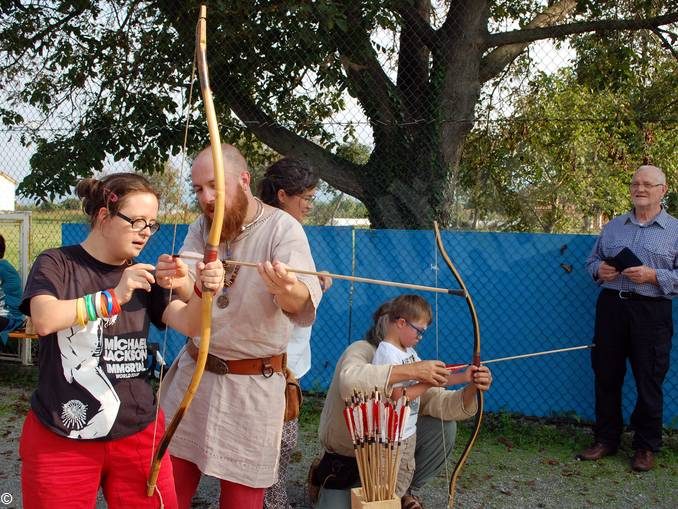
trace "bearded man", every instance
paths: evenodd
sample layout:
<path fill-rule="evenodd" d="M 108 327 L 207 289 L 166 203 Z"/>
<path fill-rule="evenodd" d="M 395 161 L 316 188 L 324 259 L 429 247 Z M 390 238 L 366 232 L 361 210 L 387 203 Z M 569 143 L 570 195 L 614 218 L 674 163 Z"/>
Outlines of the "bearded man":
<path fill-rule="evenodd" d="M 265 489 L 276 481 L 285 403 L 284 355 L 293 325 L 312 325 L 322 293 L 318 278 L 286 272 L 287 267 L 316 271 L 306 236 L 299 222 L 280 209 L 264 204 L 250 192 L 250 176 L 245 159 L 234 146 L 222 145 L 226 193 L 225 215 L 218 257 L 223 259 L 260 262 L 257 270 L 226 265 L 224 291 L 215 296 L 212 311 L 212 336 L 206 370 L 190 408 L 180 425 L 169 447 L 180 508 L 189 508 L 202 473 L 221 480 L 220 507 L 262 508 Z M 207 148 L 198 154 L 192 165 L 192 185 L 202 212 L 201 216 L 191 224 L 180 253 L 203 252 L 213 216 L 216 196 L 211 149 Z M 169 420 L 178 406 L 194 370 L 198 340 L 192 337 L 180 353 L 165 378 L 160 403 Z M 176 282 L 185 267 L 182 261 L 163 254 L 157 265 L 157 279 Z M 180 298 L 187 298 L 195 290 L 191 277 L 180 277 L 180 284 L 174 288 Z"/>

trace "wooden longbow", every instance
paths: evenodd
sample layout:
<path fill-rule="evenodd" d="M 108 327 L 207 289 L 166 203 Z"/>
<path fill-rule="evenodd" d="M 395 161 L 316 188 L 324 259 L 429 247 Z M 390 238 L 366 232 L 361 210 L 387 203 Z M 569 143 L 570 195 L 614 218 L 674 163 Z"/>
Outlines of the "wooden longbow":
<path fill-rule="evenodd" d="M 204 253 L 203 262 L 208 263 L 217 259 L 225 207 L 225 189 L 223 159 L 218 124 L 210 87 L 206 54 L 207 45 L 206 32 L 206 5 L 201 5 L 196 31 L 196 57 L 201 91 L 206 113 L 213 162 L 214 182 L 216 194 L 213 217 Z M 147 494 L 150 498 L 155 492 L 161 461 L 175 432 L 194 398 L 203 375 L 207 358 L 211 333 L 211 313 L 214 293 L 208 289 L 202 288 L 201 327 L 199 350 L 195 368 L 191 380 L 179 406 L 167 427 L 152 461 L 147 487 Z"/>
<path fill-rule="evenodd" d="M 479 322 L 477 314 L 472 299 L 464 282 L 460 274 L 452 262 L 443 244 L 440 230 L 437 222 L 434 222 L 434 231 L 437 246 L 443 259 L 461 288 L 469 310 L 472 319 L 474 338 L 472 360 L 472 364 L 479 367 L 481 363 L 480 347 L 481 349 Z M 482 391 L 477 390 L 477 411 L 475 417 L 475 421 L 474 428 L 462 453 L 453 470 L 448 490 L 448 507 L 453 508 L 456 490 L 456 483 L 462 468 L 468 457 L 479 433 L 482 422 L 484 402 Z"/>

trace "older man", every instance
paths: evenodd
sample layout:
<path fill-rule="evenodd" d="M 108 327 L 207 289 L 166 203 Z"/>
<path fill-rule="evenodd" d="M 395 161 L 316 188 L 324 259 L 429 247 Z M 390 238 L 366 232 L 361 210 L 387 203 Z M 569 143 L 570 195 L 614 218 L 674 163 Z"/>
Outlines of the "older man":
<path fill-rule="evenodd" d="M 610 221 L 602 231 L 587 262 L 587 270 L 602 288 L 596 305 L 595 334 L 596 347 L 592 352 L 592 364 L 595 377 L 596 419 L 594 444 L 579 455 L 579 459 L 594 461 L 617 452 L 623 427 L 622 408 L 622 388 L 628 357 L 634 375 L 638 396 L 631 420 L 634 436 L 632 445 L 635 450 L 631 465 L 635 471 L 647 471 L 654 467 L 654 455 L 661 447 L 663 399 L 662 383 L 668 370 L 673 328 L 671 298 L 678 293 L 678 221 L 666 212 L 660 203 L 667 192 L 666 177 L 660 168 L 648 165 L 639 167 L 632 177 L 630 188 L 633 210 Z"/>
<path fill-rule="evenodd" d="M 226 188 L 226 210 L 218 258 L 260 262 L 258 271 L 247 268 L 226 271 L 224 291 L 215 297 L 212 314 L 212 336 L 206 370 L 194 399 L 169 448 L 172 460 L 179 507 L 188 509 L 202 473 L 221 479 L 220 507 L 261 508 L 265 489 L 276 481 L 285 403 L 284 355 L 294 324 L 309 325 L 314 321 L 316 309 L 322 294 L 317 277 L 290 274 L 285 267 L 315 270 L 306 236 L 299 222 L 281 210 L 267 205 L 252 195 L 247 164 L 238 150 L 229 145 L 223 145 L 223 153 Z M 202 252 L 214 212 L 215 191 L 211 150 L 205 149 L 194 160 L 191 177 L 193 188 L 203 213 L 190 227 L 180 253 Z M 195 365 L 197 350 L 194 341 L 190 340 L 166 376 L 160 402 L 168 417 L 174 413 L 188 384 Z M 158 280 L 179 276 L 175 292 L 184 299 L 193 291 L 193 283 L 185 274 L 183 263 L 166 255 L 157 264 Z"/>

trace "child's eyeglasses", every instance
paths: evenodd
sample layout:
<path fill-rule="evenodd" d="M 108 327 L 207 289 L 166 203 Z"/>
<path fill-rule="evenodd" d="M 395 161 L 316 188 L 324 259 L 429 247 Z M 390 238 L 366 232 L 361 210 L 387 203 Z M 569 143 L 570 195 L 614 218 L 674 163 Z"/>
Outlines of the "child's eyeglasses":
<path fill-rule="evenodd" d="M 403 319 L 404 321 L 417 332 L 417 339 L 421 339 L 426 330 L 426 328 L 420 328 L 416 326 L 408 320 L 404 318 Z"/>

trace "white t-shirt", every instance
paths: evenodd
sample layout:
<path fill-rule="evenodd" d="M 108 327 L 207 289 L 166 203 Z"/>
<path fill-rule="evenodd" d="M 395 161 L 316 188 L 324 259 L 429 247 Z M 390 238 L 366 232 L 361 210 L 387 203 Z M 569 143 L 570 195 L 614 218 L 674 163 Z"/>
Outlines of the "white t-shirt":
<path fill-rule="evenodd" d="M 294 325 L 287 349 L 287 364 L 297 379 L 301 379 L 310 369 L 311 365 L 311 348 L 310 343 L 312 328 L 311 326 L 304 326 Z"/>
<path fill-rule="evenodd" d="M 372 364 L 379 365 L 400 365 L 413 363 L 421 360 L 414 349 L 410 347 L 404 351 L 398 348 L 386 341 L 381 341 L 378 346 L 373 358 Z M 410 414 L 404 426 L 402 437 L 403 440 L 408 438 L 416 432 L 416 425 L 419 407 L 419 398 L 410 401 Z M 414 379 L 394 384 L 394 387 L 407 387 L 417 383 Z"/>

